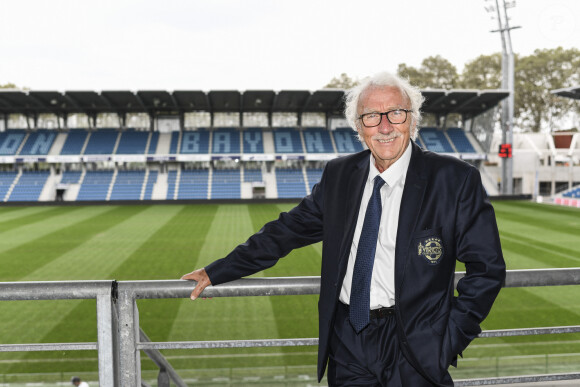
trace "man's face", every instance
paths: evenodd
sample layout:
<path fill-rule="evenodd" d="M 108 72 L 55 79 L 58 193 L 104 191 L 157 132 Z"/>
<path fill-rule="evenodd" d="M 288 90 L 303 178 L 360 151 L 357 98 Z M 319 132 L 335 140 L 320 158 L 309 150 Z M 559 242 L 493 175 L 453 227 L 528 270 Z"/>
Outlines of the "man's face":
<path fill-rule="evenodd" d="M 410 139 L 411 130 L 413 130 L 411 113 L 409 111 L 406 121 L 401 124 L 391 124 L 385 115 L 383 115 L 380 124 L 374 127 L 366 127 L 359 119 L 358 126 L 359 133 L 375 158 L 377 168 L 381 173 L 400 158 L 409 143 Z M 372 86 L 364 91 L 360 97 L 358 107 L 358 115 L 375 112 L 380 113 L 386 112 L 397 109 L 410 109 L 411 108 L 409 99 L 400 92 L 398 88 L 387 86 Z"/>

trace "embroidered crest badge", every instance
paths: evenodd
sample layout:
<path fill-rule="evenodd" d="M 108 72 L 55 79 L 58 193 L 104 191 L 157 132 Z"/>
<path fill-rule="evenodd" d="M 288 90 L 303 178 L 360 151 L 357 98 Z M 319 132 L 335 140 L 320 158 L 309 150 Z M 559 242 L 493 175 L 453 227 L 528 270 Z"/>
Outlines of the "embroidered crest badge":
<path fill-rule="evenodd" d="M 424 243 L 419 242 L 418 247 L 418 255 L 423 257 L 431 264 L 438 264 L 444 252 L 443 249 L 443 244 L 441 239 L 436 237 L 432 237 L 425 240 Z"/>

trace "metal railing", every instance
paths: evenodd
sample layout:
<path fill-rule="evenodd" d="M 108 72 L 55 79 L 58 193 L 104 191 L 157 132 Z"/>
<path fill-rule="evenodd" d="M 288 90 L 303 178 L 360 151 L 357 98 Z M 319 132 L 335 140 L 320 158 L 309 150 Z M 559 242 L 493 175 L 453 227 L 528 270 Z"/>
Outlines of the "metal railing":
<path fill-rule="evenodd" d="M 97 299 L 97 311 L 98 343 L 16 344 L 0 344 L 0 351 L 98 350 L 99 368 L 99 381 L 101 386 L 145 386 L 141 379 L 140 351 L 145 352 L 159 368 L 158 383 L 160 387 L 169 386 L 170 380 L 180 387 L 187 385 L 158 350 L 165 349 L 190 349 L 213 348 L 299 346 L 318 345 L 318 338 L 255 340 L 152 342 L 139 327 L 138 299 L 188 298 L 195 283 L 189 281 L 169 280 L 165 281 L 104 281 L 32 282 L 0 283 L 0 300 Z M 320 277 L 288 277 L 284 278 L 248 278 L 206 288 L 203 293 L 203 297 L 227 297 L 293 295 L 317 295 L 320 290 Z M 580 285 L 580 268 L 567 269 L 514 270 L 508 271 L 504 287 L 520 287 Z M 580 380 L 580 373 L 559 374 L 456 380 L 455 386 L 473 386 L 567 380 Z M 553 327 L 484 331 L 478 337 L 499 337 L 580 332 L 580 326 Z M 456 283 L 465 273 L 456 273 Z"/>
<path fill-rule="evenodd" d="M 0 301 L 31 300 L 66 300 L 95 299 L 97 306 L 97 343 L 62 343 L 0 344 L 0 352 L 33 351 L 76 350 L 98 350 L 99 379 L 101 386 L 117 386 L 118 377 L 117 372 L 118 355 L 115 330 L 117 325 L 113 296 L 115 281 L 57 281 L 53 282 L 8 282 L 0 283 Z"/>

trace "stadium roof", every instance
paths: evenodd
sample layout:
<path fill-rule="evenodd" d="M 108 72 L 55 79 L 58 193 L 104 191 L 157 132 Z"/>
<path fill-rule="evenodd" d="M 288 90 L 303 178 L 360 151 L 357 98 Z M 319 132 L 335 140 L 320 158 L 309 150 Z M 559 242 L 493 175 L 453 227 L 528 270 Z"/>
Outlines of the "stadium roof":
<path fill-rule="evenodd" d="M 196 111 L 219 112 L 320 112 L 332 115 L 342 115 L 344 108 L 344 90 L 336 89 L 324 89 L 311 92 L 306 90 L 286 90 L 278 91 L 268 90 L 230 91 L 226 90 L 205 92 L 197 90 L 181 91 L 95 91 L 36 91 L 0 90 L 0 112 L 5 114 L 18 113 L 34 115 L 44 113 L 51 113 L 62 116 L 72 113 L 84 113 L 90 116 L 100 113 L 111 112 L 121 113 L 144 112 L 154 115 Z M 441 115 L 456 113 L 468 116 L 475 116 L 497 105 L 500 101 L 508 96 L 510 92 L 503 90 L 443 90 L 427 89 L 421 91 L 426 98 L 422 111 Z"/>
<path fill-rule="evenodd" d="M 580 99 L 580 86 L 575 86 L 573 87 L 559 89 L 553 90 L 552 89 L 551 93 L 563 97 L 574 99 Z"/>

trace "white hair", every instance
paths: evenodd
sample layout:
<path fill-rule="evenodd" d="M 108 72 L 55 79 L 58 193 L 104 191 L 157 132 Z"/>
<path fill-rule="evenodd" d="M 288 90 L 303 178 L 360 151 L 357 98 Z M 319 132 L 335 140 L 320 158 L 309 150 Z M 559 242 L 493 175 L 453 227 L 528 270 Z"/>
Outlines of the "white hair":
<path fill-rule="evenodd" d="M 403 96 L 407 96 L 410 101 L 412 113 L 411 114 L 412 119 L 411 126 L 411 138 L 415 140 L 418 130 L 417 128 L 421 120 L 421 114 L 420 109 L 425 99 L 418 88 L 410 84 L 409 81 L 394 74 L 387 72 L 382 72 L 363 79 L 360 84 L 347 91 L 345 95 L 345 117 L 352 128 L 358 133 L 359 139 L 363 142 L 359 132 L 360 126 L 358 116 L 358 108 L 360 97 L 366 90 L 372 87 L 395 87 L 399 89 Z"/>

